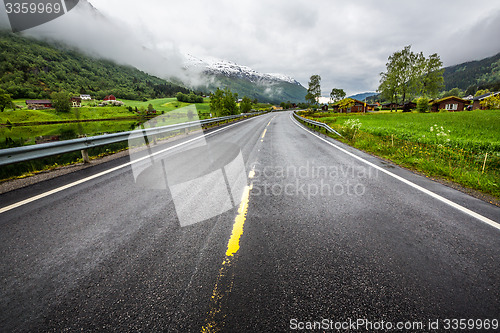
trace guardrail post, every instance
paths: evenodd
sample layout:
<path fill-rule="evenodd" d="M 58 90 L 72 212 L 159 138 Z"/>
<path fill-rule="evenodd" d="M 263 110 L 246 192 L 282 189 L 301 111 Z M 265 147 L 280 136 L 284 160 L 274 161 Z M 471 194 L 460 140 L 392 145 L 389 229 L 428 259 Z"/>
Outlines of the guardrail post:
<path fill-rule="evenodd" d="M 88 150 L 86 149 L 82 149 L 81 151 L 83 162 L 84 163 L 90 163 L 89 155 L 88 154 Z"/>

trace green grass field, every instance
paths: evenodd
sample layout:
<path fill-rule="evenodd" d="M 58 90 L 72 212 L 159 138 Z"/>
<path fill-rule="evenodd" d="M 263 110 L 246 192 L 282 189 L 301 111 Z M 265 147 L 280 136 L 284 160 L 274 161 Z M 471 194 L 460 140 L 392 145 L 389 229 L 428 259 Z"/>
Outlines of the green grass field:
<path fill-rule="evenodd" d="M 27 110 L 24 98 L 15 100 L 14 103 L 24 108 L 13 110 L 6 110 L 0 114 L 0 125 L 4 125 L 9 123 L 40 123 L 64 121 L 93 120 L 125 118 L 137 117 L 137 113 L 131 113 L 128 109 L 129 106 L 135 110 L 135 106 L 140 110 L 147 110 L 149 104 L 152 104 L 154 109 L 156 109 L 158 114 L 174 111 L 190 105 L 189 103 L 178 102 L 176 98 L 164 98 L 151 100 L 145 102 L 128 100 L 120 100 L 126 104 L 123 106 L 109 106 L 101 107 L 93 106 L 97 103 L 93 101 L 84 101 L 82 108 L 73 108 L 71 112 L 67 113 L 59 113 L 52 109 L 46 110 Z M 201 119 L 208 117 L 210 112 L 208 98 L 204 104 L 195 104 Z"/>
<path fill-rule="evenodd" d="M 344 135 L 340 140 L 360 149 L 390 160 L 398 164 L 423 173 L 429 176 L 448 180 L 459 184 L 500 198 L 500 110 L 433 113 L 388 113 L 348 114 L 322 113 L 306 114 L 308 118 L 324 122 Z M 336 139 L 340 137 L 331 135 Z"/>
<path fill-rule="evenodd" d="M 0 149 L 36 144 L 38 137 L 42 137 L 53 136 L 58 137 L 62 140 L 72 139 L 83 136 L 92 136 L 133 130 L 138 126 L 138 122 L 127 120 L 118 121 L 100 121 L 72 123 L 54 124 L 26 126 L 15 126 L 11 127 L 3 126 L 0 127 Z"/>
<path fill-rule="evenodd" d="M 500 110 L 478 110 L 477 111 L 467 112 L 425 113 L 386 113 L 382 114 L 372 113 L 348 116 L 328 115 L 324 117 L 316 117 L 317 120 L 333 125 L 341 126 L 349 119 L 358 119 L 361 124 L 361 130 L 378 136 L 394 136 L 401 139 L 430 144 L 438 143 L 445 138 L 449 139 L 448 146 L 476 151 L 500 151 Z M 440 132 L 442 127 L 446 134 L 440 138 L 436 135 L 436 125 Z M 430 131 L 432 125 L 434 130 Z"/>
<path fill-rule="evenodd" d="M 57 112 L 53 109 L 43 110 L 29 110 L 25 109 L 21 110 L 7 110 L 1 113 L 0 114 L 0 124 L 17 123 L 39 123 L 65 121 L 92 120 L 106 119 L 123 118 L 128 118 L 136 116 L 123 107 L 83 107 L 81 108 L 73 108 L 69 113 L 61 113 Z"/>

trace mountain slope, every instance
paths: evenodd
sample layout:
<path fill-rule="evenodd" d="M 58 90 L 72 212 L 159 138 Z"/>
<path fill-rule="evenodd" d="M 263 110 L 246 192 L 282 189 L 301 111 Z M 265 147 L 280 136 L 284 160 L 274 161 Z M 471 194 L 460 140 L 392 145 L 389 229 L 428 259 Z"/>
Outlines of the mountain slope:
<path fill-rule="evenodd" d="M 188 55 L 187 58 L 186 68 L 201 71 L 203 75 L 207 78 L 208 84 L 202 90 L 208 89 L 213 91 L 220 87 L 226 87 L 235 92 L 241 97 L 246 96 L 264 102 L 277 103 L 285 101 L 298 102 L 304 102 L 307 91 L 299 82 L 292 78 L 283 74 L 269 73 L 268 74 L 260 73 L 246 66 L 239 65 L 235 63 L 223 60 L 213 58 L 209 59 L 201 59 Z"/>
<path fill-rule="evenodd" d="M 456 87 L 465 90 L 471 86 L 494 85 L 500 83 L 500 52 L 497 55 L 477 61 L 472 61 L 444 68 L 444 74 L 443 74 L 445 85 L 445 89 L 449 90 Z"/>
<path fill-rule="evenodd" d="M 373 92 L 368 92 L 364 93 L 360 93 L 355 95 L 349 96 L 347 97 L 350 98 L 362 101 L 366 98 L 368 98 L 376 95 L 379 93 Z"/>
<path fill-rule="evenodd" d="M 101 98 L 111 93 L 120 98 L 137 100 L 151 97 L 155 98 L 173 96 L 177 91 L 190 92 L 187 88 L 147 74 L 131 66 L 118 65 L 110 61 L 94 59 L 62 44 L 51 44 L 4 31 L 0 35 L 0 88 L 5 90 L 15 98 L 48 98 L 51 92 L 58 91 L 62 89 L 75 93 L 84 93 Z"/>

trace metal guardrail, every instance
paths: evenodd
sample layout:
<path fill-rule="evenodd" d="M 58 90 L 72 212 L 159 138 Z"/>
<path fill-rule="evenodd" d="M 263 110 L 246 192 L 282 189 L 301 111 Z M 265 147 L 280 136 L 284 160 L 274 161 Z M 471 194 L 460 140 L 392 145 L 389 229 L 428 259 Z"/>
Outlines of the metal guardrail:
<path fill-rule="evenodd" d="M 260 112 L 257 113 L 250 113 L 221 117 L 190 122 L 145 129 L 95 136 L 55 142 L 19 147 L 4 149 L 0 149 L 0 166 L 52 156 L 81 150 L 84 162 L 89 162 L 87 149 L 125 141 L 132 137 L 133 138 L 155 135 L 159 135 L 180 130 L 187 130 L 190 128 L 206 125 L 215 124 L 233 119 L 263 114 Z"/>
<path fill-rule="evenodd" d="M 324 123 L 312 120 L 299 116 L 296 112 L 293 112 L 294 117 L 299 120 L 314 126 L 316 126 L 319 128 L 323 128 L 328 132 L 333 133 L 337 135 L 342 137 L 342 135 L 336 131 L 334 130 L 326 124 Z"/>

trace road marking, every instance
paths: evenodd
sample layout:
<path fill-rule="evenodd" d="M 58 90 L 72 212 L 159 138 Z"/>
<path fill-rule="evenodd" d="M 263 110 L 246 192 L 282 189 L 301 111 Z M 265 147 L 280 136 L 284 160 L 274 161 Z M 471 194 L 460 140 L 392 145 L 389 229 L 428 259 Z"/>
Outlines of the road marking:
<path fill-rule="evenodd" d="M 251 184 L 246 186 L 243 192 L 237 216 L 235 218 L 231 235 L 228 241 L 226 253 L 221 265 L 212 294 L 210 301 L 209 310 L 205 323 L 201 331 L 204 332 L 219 332 L 222 328 L 225 316 L 222 312 L 223 301 L 231 292 L 233 284 L 233 277 L 230 273 L 231 267 L 236 260 L 235 256 L 239 250 L 240 246 L 240 239 L 243 234 L 245 221 L 247 216 L 250 197 L 250 193 L 253 187 L 252 179 L 256 176 L 255 165 L 247 176 Z M 276 116 L 274 116 L 266 126 L 261 137 L 262 142 L 267 130 L 267 128 Z"/>
<path fill-rule="evenodd" d="M 217 277 L 210 302 L 208 315 L 202 328 L 201 332 L 217 332 L 222 329 L 223 321 L 225 316 L 221 314 L 222 307 L 222 303 L 226 296 L 231 292 L 233 284 L 232 277 L 229 273 L 232 265 L 236 259 L 235 257 L 240 247 L 240 239 L 243 233 L 247 214 L 250 195 L 250 192 L 253 187 L 253 183 L 250 183 L 250 185 L 246 186 L 243 193 L 237 216 L 235 218 L 233 226 L 232 233 L 227 245 L 227 250 Z M 251 179 L 255 176 L 255 171 L 253 168 L 250 172 L 248 177 Z"/>
<path fill-rule="evenodd" d="M 261 138 L 261 140 L 262 142 L 265 136 L 267 131 L 267 127 L 266 127 L 263 132 Z"/>
<path fill-rule="evenodd" d="M 252 188 L 252 184 L 245 187 L 244 191 L 238 211 L 238 215 L 236 216 L 235 221 L 230 239 L 229 238 L 226 254 L 227 257 L 231 257 L 238 252 L 239 248 L 239 244 L 240 238 L 243 233 L 244 224 L 246 220 L 246 216 L 248 211 L 249 195 Z"/>
<path fill-rule="evenodd" d="M 269 126 L 276 116 L 274 116 L 269 122 L 266 126 L 261 137 L 261 140 L 259 141 L 263 142 L 264 140 L 264 138 L 266 134 L 268 126 Z"/>
<path fill-rule="evenodd" d="M 391 172 L 364 159 L 340 147 L 331 142 L 308 130 L 303 127 L 299 124 L 293 119 L 293 115 L 291 113 L 290 118 L 293 123 L 303 130 L 312 135 L 327 143 L 342 152 L 380 171 L 432 197 L 481 221 L 499 230 L 500 230 L 500 224 L 471 210 L 456 203 L 437 194 L 402 177 L 392 173 Z"/>
<path fill-rule="evenodd" d="M 118 170 L 142 161 L 157 155 L 161 154 L 178 147 L 192 142 L 212 135 L 221 131 L 226 130 L 232 127 L 254 119 L 254 117 L 247 119 L 214 131 L 207 134 L 189 140 L 144 157 L 124 164 L 88 177 L 74 182 L 60 187 L 29 198 L 8 206 L 0 208 L 0 214 L 4 213 L 11 210 L 33 202 L 51 195 L 76 186 L 86 182 L 97 178 Z"/>

